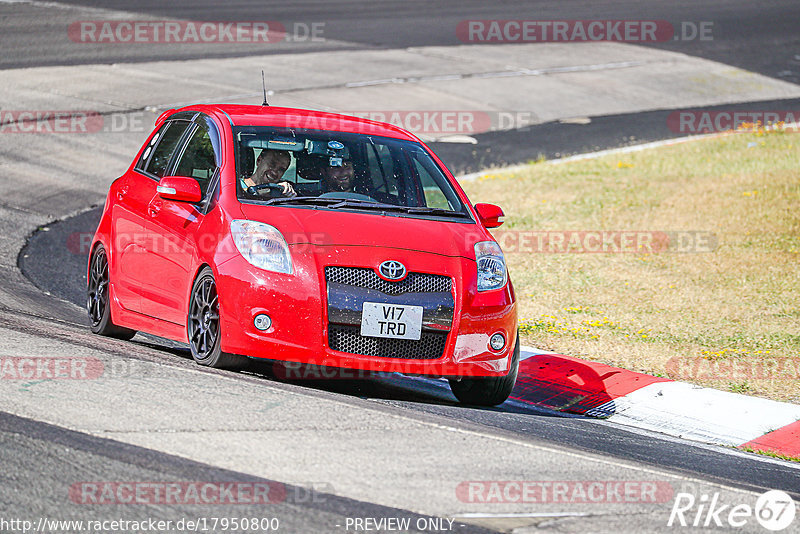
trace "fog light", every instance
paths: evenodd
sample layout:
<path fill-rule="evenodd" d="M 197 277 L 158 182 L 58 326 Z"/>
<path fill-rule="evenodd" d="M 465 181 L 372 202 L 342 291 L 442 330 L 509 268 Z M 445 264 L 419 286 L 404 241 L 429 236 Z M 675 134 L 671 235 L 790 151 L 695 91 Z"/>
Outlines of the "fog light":
<path fill-rule="evenodd" d="M 254 319 L 254 325 L 258 330 L 265 331 L 269 329 L 272 324 L 272 320 L 268 315 L 264 314 L 257 314 Z"/>
<path fill-rule="evenodd" d="M 495 351 L 499 351 L 504 348 L 506 341 L 504 336 L 500 333 L 496 333 L 491 336 L 489 344 L 491 348 Z"/>

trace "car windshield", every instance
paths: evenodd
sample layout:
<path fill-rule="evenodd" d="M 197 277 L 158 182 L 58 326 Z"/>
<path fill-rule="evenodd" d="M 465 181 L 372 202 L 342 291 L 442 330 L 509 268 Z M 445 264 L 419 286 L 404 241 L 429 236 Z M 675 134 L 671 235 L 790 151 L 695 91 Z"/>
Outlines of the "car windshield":
<path fill-rule="evenodd" d="M 369 135 L 313 130 L 289 130 L 266 127 L 242 126 L 235 129 L 238 194 L 240 199 L 282 205 L 312 205 L 319 208 L 374 210 L 419 216 L 425 215 L 468 218 L 468 212 L 439 166 L 419 143 Z"/>

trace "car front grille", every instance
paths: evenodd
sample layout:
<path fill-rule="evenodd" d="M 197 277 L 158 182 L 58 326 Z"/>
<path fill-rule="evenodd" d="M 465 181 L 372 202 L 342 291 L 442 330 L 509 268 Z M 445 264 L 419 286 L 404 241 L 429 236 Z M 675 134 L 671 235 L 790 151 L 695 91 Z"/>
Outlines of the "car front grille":
<path fill-rule="evenodd" d="M 420 340 L 415 340 L 369 337 L 360 335 L 360 327 L 347 325 L 329 324 L 328 329 L 328 341 L 331 349 L 347 353 L 377 357 L 428 360 L 438 359 L 442 357 L 445 348 L 448 332 L 422 332 Z"/>
<path fill-rule="evenodd" d="M 452 284 L 451 278 L 447 276 L 424 273 L 410 272 L 406 278 L 398 282 L 391 282 L 381 279 L 374 270 L 369 268 L 327 266 L 325 270 L 326 280 L 330 283 L 337 283 L 345 285 L 377 290 L 390 295 L 398 295 L 406 293 L 433 293 L 450 292 Z"/>
<path fill-rule="evenodd" d="M 325 266 L 325 273 L 328 289 L 328 345 L 333 350 L 365 356 L 422 360 L 435 360 L 443 356 L 453 316 L 452 280 L 449 276 L 427 273 L 411 272 L 400 282 L 383 281 L 372 268 L 355 267 Z M 423 328 L 420 340 L 415 340 L 362 336 L 360 327 L 363 302 L 381 302 L 423 306 Z"/>

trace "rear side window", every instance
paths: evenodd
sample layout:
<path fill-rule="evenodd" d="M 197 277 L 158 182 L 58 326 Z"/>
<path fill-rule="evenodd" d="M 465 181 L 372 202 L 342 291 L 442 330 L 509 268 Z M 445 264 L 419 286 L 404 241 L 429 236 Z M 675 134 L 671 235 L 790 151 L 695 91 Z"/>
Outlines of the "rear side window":
<path fill-rule="evenodd" d="M 160 178 L 164 176 L 167 171 L 174 152 L 182 136 L 191 123 L 184 121 L 176 121 L 171 123 L 164 132 L 160 134 L 160 140 L 154 150 L 145 170 L 147 172 Z"/>

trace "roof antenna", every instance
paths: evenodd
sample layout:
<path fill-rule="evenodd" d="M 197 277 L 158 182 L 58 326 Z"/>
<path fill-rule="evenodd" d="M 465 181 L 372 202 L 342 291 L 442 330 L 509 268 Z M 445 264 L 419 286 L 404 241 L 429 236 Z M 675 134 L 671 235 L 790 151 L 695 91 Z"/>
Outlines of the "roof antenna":
<path fill-rule="evenodd" d="M 263 92 L 264 98 L 262 106 L 269 106 L 268 102 L 267 101 L 267 92 L 265 82 L 264 71 L 262 68 L 262 82 Z"/>

